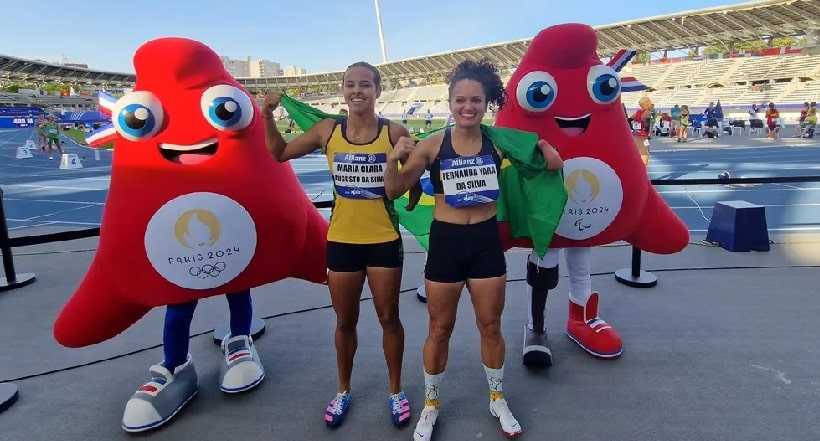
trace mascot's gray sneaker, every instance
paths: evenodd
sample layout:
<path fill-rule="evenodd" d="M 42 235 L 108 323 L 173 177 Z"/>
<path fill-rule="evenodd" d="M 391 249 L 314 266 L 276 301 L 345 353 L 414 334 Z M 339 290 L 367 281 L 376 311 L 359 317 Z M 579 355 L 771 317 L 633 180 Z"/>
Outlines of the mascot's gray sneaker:
<path fill-rule="evenodd" d="M 549 367 L 553 365 L 553 358 L 551 350 L 549 346 L 548 337 L 547 333 L 537 333 L 529 329 L 529 327 L 525 326 L 525 332 L 523 348 L 523 364 L 526 366 Z"/>
<path fill-rule="evenodd" d="M 159 427 L 175 416 L 198 392 L 198 378 L 189 353 L 186 362 L 175 369 L 173 373 L 160 364 L 151 366 L 149 370 L 153 379 L 140 387 L 131 397 L 126 405 L 122 421 L 122 428 L 128 432 L 142 432 Z"/>
<path fill-rule="evenodd" d="M 229 335 L 222 341 L 222 348 L 224 355 L 220 378 L 221 390 L 226 393 L 238 393 L 250 390 L 260 384 L 265 376 L 265 371 L 252 340 L 249 336 L 239 336 L 233 337 Z"/>

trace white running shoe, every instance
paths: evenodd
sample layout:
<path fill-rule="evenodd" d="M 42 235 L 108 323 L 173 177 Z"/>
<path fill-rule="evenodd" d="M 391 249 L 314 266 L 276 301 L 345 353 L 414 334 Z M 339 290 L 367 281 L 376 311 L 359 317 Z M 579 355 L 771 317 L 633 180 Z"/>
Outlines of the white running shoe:
<path fill-rule="evenodd" d="M 433 428 L 437 418 L 439 410 L 433 406 L 425 406 L 421 413 L 420 417 L 415 429 L 413 437 L 414 441 L 430 441 L 432 436 Z"/>
<path fill-rule="evenodd" d="M 495 400 L 491 400 L 490 403 L 489 410 L 494 417 L 498 418 L 505 436 L 509 438 L 517 438 L 522 432 L 521 426 L 512 414 L 508 407 L 506 400 L 502 398 Z"/>

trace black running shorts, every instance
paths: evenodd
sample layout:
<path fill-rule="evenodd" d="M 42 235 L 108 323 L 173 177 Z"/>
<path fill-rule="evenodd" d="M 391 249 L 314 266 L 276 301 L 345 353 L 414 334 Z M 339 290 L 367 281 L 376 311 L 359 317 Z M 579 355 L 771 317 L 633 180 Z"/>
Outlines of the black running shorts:
<path fill-rule="evenodd" d="M 368 267 L 399 268 L 403 266 L 404 252 L 402 238 L 390 242 L 371 244 L 351 244 L 327 241 L 327 266 L 330 271 L 339 272 L 356 272 L 364 270 Z"/>
<path fill-rule="evenodd" d="M 430 230 L 429 248 L 425 270 L 425 278 L 433 282 L 448 283 L 462 282 L 468 279 L 479 279 L 499 277 L 505 275 L 507 271 L 504 252 L 501 242 L 496 217 L 476 224 L 466 225 L 454 224 L 433 220 Z"/>

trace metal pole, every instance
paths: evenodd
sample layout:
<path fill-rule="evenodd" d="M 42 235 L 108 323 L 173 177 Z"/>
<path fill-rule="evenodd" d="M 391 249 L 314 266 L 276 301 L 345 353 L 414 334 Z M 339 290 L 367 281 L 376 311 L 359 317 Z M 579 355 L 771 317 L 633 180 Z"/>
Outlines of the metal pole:
<path fill-rule="evenodd" d="M 640 277 L 641 273 L 641 250 L 636 247 L 633 247 L 632 250 L 631 275 L 636 278 Z"/>
<path fill-rule="evenodd" d="M 16 274 L 13 262 L 13 258 L 6 221 L 3 204 L 3 192 L 0 188 L 0 251 L 2 254 L 2 261 L 4 272 L 7 282 L 11 284 L 16 282 Z"/>
<path fill-rule="evenodd" d="M 385 44 L 382 25 L 381 21 L 379 5 L 379 0 L 374 0 L 376 15 L 379 36 L 380 44 L 381 45 L 382 59 L 383 63 L 387 63 L 387 57 Z"/>
<path fill-rule="evenodd" d="M 625 285 L 636 288 L 649 288 L 657 285 L 657 277 L 651 273 L 643 270 L 641 270 L 641 250 L 633 245 L 632 249 L 631 264 L 630 268 L 623 268 L 616 271 L 615 276 L 616 281 Z"/>
<path fill-rule="evenodd" d="M 27 273 L 17 274 L 14 267 L 12 249 L 11 247 L 3 204 L 3 192 L 0 187 L 0 253 L 2 253 L 2 263 L 5 277 L 0 277 L 0 292 L 18 288 L 25 286 L 35 281 L 36 277 L 33 273 Z M 0 390 L 0 395 L 8 390 Z M 16 397 L 16 388 L 13 395 Z"/>

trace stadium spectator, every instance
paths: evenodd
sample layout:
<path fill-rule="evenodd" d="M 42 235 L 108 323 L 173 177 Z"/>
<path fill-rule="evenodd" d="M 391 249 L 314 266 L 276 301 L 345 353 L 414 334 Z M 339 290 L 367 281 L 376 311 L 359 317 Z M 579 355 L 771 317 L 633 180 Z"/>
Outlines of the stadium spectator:
<path fill-rule="evenodd" d="M 770 102 L 765 114 L 766 118 L 767 128 L 767 138 L 772 140 L 776 139 L 778 134 L 781 127 L 781 121 L 779 112 L 774 103 Z"/>
<path fill-rule="evenodd" d="M 708 106 L 703 113 L 705 120 L 704 129 L 701 135 L 711 138 L 715 138 L 719 137 L 722 124 L 723 116 L 722 108 L 719 101 L 716 107 L 714 102 L 710 102 Z"/>
<path fill-rule="evenodd" d="M 482 131 L 480 125 L 490 102 L 503 106 L 504 86 L 495 66 L 489 61 L 466 60 L 455 67 L 448 77 L 449 107 L 455 119 L 455 126 L 426 137 L 416 146 L 407 138 L 392 153 L 385 176 L 388 197 L 400 195 L 428 169 L 435 196 L 434 219 L 430 229 L 428 255 L 424 273 L 429 317 L 429 328 L 423 352 L 426 403 L 415 429 L 414 440 L 430 440 L 439 411 L 439 392 L 447 362 L 450 340 L 455 324 L 460 296 L 465 285 L 471 297 L 481 344 L 481 359 L 490 391 L 490 413 L 499 419 L 503 431 L 509 438 L 521 434 L 521 427 L 510 411 L 502 391 L 504 368 L 505 343 L 501 331 L 501 318 L 504 307 L 507 269 L 496 217 L 495 200 L 486 201 L 480 199 L 493 199 L 485 194 L 496 186 L 502 155 Z M 481 176 L 482 180 L 470 181 L 469 192 L 473 197 L 462 199 L 454 196 L 465 192 L 458 185 L 457 173 L 448 171 L 448 158 L 483 158 L 481 164 L 490 164 L 493 173 Z M 563 164 L 556 151 L 544 143 L 539 143 L 551 167 L 562 168 Z M 396 162 L 409 157 L 400 171 Z"/>
<path fill-rule="evenodd" d="M 648 137 L 651 137 L 652 123 L 652 109 L 651 111 L 652 102 L 649 97 L 644 96 L 639 101 L 639 109 L 633 114 L 633 122 L 637 122 L 641 125 L 637 131 L 646 133 Z"/>
<path fill-rule="evenodd" d="M 336 194 L 328 235 L 327 251 L 328 283 L 332 305 L 336 314 L 335 341 L 339 382 L 338 391 L 327 407 L 324 418 L 328 426 L 342 425 L 351 402 L 351 378 L 354 358 L 357 347 L 357 325 L 364 282 L 368 281 L 377 315 L 383 331 L 382 343 L 389 376 L 389 405 L 394 425 L 404 425 L 410 421 L 410 406 L 400 384 L 404 349 L 404 329 L 399 316 L 399 296 L 404 254 L 396 213 L 392 204 L 384 197 L 383 172 L 386 158 L 400 138 L 409 136 L 407 128 L 376 116 L 375 103 L 381 92 L 381 74 L 375 67 L 365 62 L 357 62 L 348 67 L 343 76 L 343 93 L 347 108 L 347 117 L 339 119 L 325 119 L 315 124 L 303 134 L 288 142 L 283 138 L 271 116 L 281 101 L 281 93 L 273 92 L 266 96 L 262 110 L 265 123 L 266 144 L 276 160 L 282 162 L 304 156 L 318 149 L 325 153 L 334 178 Z M 374 182 L 363 195 L 360 187 L 345 185 L 352 180 Z M 411 206 L 421 197 L 421 188 L 418 184 L 414 189 Z M 368 167 L 354 167 L 357 163 L 356 154 L 364 158 Z M 381 166 L 374 172 L 372 165 Z"/>
<path fill-rule="evenodd" d="M 680 129 L 681 107 L 676 103 L 670 111 L 670 117 L 671 133 L 668 135 L 670 136 L 676 135 L 679 139 L 680 137 L 679 133 Z"/>
<path fill-rule="evenodd" d="M 799 115 L 798 122 L 795 126 L 793 137 L 797 137 L 801 136 L 802 131 L 805 127 L 805 123 L 809 110 L 810 106 L 809 102 L 804 102 L 801 110 Z"/>
<path fill-rule="evenodd" d="M 702 136 L 710 138 L 719 138 L 719 125 L 717 120 L 713 118 L 707 120 L 703 128 Z"/>
<path fill-rule="evenodd" d="M 678 136 L 677 142 L 687 142 L 688 136 L 688 128 L 690 125 L 689 117 L 690 113 L 688 105 L 682 105 L 681 107 L 680 128 Z"/>
<path fill-rule="evenodd" d="M 816 103 L 812 102 L 809 106 L 804 124 L 805 126 L 805 130 L 802 136 L 805 138 L 813 138 L 814 136 L 816 124 Z"/>
<path fill-rule="evenodd" d="M 714 102 L 710 102 L 706 109 L 704 109 L 703 114 L 707 122 L 711 119 L 715 118 L 715 109 Z"/>
<path fill-rule="evenodd" d="M 748 112 L 749 114 L 749 118 L 750 122 L 756 120 L 760 120 L 758 113 L 759 111 L 758 107 L 756 103 L 752 103 L 751 107 Z"/>

